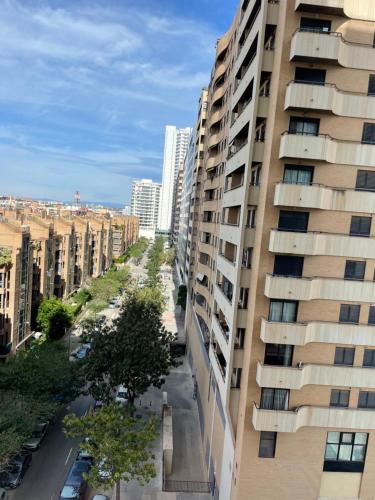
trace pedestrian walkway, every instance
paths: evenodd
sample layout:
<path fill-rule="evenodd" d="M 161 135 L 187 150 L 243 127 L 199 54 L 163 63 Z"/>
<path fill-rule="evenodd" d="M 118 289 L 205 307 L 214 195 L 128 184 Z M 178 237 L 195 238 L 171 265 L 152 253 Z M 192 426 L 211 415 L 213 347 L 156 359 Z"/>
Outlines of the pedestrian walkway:
<path fill-rule="evenodd" d="M 146 416 L 153 412 L 159 417 L 158 436 L 154 444 L 153 451 L 155 456 L 156 476 L 151 482 L 143 486 L 135 481 L 127 483 L 120 481 L 120 499 L 114 495 L 112 500 L 213 500 L 211 494 L 197 493 L 163 492 L 162 442 L 162 423 L 161 416 L 163 400 L 163 392 L 167 392 L 168 402 L 173 408 L 173 443 L 174 443 L 172 472 L 168 480 L 179 481 L 206 482 L 207 478 L 200 436 L 200 431 L 197 404 L 193 397 L 194 388 L 192 374 L 185 358 L 181 358 L 181 364 L 177 368 L 173 368 L 161 389 L 151 388 L 136 402 L 136 414 Z M 164 315 L 164 323 L 166 328 L 171 331 L 181 330 L 181 322 L 175 319 L 175 295 L 177 291 L 169 268 L 163 268 L 168 304 L 167 309 L 169 313 Z"/>

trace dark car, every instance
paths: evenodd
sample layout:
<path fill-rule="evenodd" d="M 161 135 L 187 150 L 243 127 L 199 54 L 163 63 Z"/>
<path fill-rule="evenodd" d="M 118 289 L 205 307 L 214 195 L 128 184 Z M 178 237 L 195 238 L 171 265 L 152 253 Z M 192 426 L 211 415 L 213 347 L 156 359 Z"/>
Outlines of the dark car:
<path fill-rule="evenodd" d="M 90 461 L 77 459 L 72 465 L 64 485 L 60 493 L 60 500 L 81 500 L 85 491 L 86 487 L 86 481 L 83 476 L 84 473 L 88 473 L 91 466 Z"/>
<path fill-rule="evenodd" d="M 32 453 L 27 451 L 23 452 L 20 452 L 13 457 L 6 467 L 0 474 L 0 486 L 7 488 L 15 488 L 21 484 L 23 478 L 31 462 L 32 458 Z"/>

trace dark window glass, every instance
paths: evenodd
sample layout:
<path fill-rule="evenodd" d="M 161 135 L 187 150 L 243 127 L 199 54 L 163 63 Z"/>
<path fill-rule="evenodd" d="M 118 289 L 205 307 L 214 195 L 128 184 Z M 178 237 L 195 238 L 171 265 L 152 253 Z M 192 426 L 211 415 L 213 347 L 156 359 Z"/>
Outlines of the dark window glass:
<path fill-rule="evenodd" d="M 277 434 L 276 432 L 260 432 L 259 452 L 258 456 L 264 458 L 273 458 L 275 455 L 276 444 Z"/>
<path fill-rule="evenodd" d="M 267 343 L 265 350 L 264 364 L 268 365 L 283 366 L 292 366 L 293 350 L 293 346 L 291 345 L 277 344 L 273 344 Z"/>
<path fill-rule="evenodd" d="M 375 144 L 375 123 L 364 123 L 363 126 L 362 143 L 369 144 Z"/>
<path fill-rule="evenodd" d="M 355 433 L 347 432 L 328 432 L 327 436 L 324 466 L 323 471 L 330 471 L 362 472 L 364 467 L 368 437 L 368 433 L 359 432 Z"/>
<path fill-rule="evenodd" d="M 312 31 L 316 32 L 329 33 L 331 29 L 331 21 L 327 20 L 311 18 L 302 17 L 301 20 L 300 27 L 301 31 Z"/>
<path fill-rule="evenodd" d="M 359 322 L 360 306 L 361 305 L 359 305 L 340 304 L 340 309 L 339 322 L 346 323 L 351 323 L 356 324 Z"/>
<path fill-rule="evenodd" d="M 319 126 L 320 120 L 318 119 L 298 117 L 291 117 L 289 124 L 289 133 L 292 134 L 315 135 L 314 136 L 318 135 L 319 131 Z"/>
<path fill-rule="evenodd" d="M 368 94 L 368 95 L 372 95 L 371 96 L 375 95 L 375 74 L 371 74 L 370 76 L 369 74 Z"/>
<path fill-rule="evenodd" d="M 313 173 L 314 167 L 310 167 L 286 165 L 284 169 L 284 173 L 283 182 L 290 184 L 298 184 L 311 185 L 313 178 Z"/>
<path fill-rule="evenodd" d="M 285 389 L 267 388 L 262 388 L 260 406 L 260 408 L 264 409 L 275 410 L 287 410 L 288 408 L 289 390 Z"/>
<path fill-rule="evenodd" d="M 345 365 L 352 366 L 354 361 L 355 348 L 336 347 L 335 353 L 334 364 L 337 365 Z"/>
<path fill-rule="evenodd" d="M 369 310 L 368 324 L 375 325 L 375 306 L 371 306 L 370 305 Z"/>
<path fill-rule="evenodd" d="M 300 277 L 302 276 L 304 259 L 303 257 L 295 256 L 276 255 L 274 262 L 274 272 L 273 270 L 274 275 L 285 276 L 291 276 Z"/>
<path fill-rule="evenodd" d="M 350 235 L 368 236 L 370 233 L 371 225 L 371 221 L 372 221 L 371 217 L 359 216 L 352 216 L 351 220 L 350 231 Z"/>
<path fill-rule="evenodd" d="M 375 171 L 370 171 L 358 170 L 357 172 L 356 187 L 357 190 L 374 191 L 375 191 Z"/>
<path fill-rule="evenodd" d="M 348 390 L 339 390 L 333 389 L 331 392 L 330 402 L 330 406 L 339 407 L 348 407 L 349 403 L 349 399 L 350 391 Z"/>
<path fill-rule="evenodd" d="M 363 280 L 365 271 L 365 264 L 367 264 L 363 261 L 346 261 L 345 272 L 344 278 L 347 279 L 359 280 Z"/>
<path fill-rule="evenodd" d="M 297 301 L 277 300 L 271 300 L 270 303 L 269 317 L 269 321 L 282 322 L 287 322 L 292 323 L 296 322 L 297 317 L 298 303 Z"/>
<path fill-rule="evenodd" d="M 372 392 L 368 391 L 360 391 L 359 393 L 358 404 L 358 408 L 375 408 L 375 393 L 373 390 Z"/>
<path fill-rule="evenodd" d="M 287 211 L 281 210 L 279 216 L 278 229 L 281 230 L 301 232 L 306 232 L 308 227 L 309 212 L 303 212 Z"/>
<path fill-rule="evenodd" d="M 326 74 L 326 70 L 319 69 L 303 68 L 297 67 L 295 71 L 295 81 L 301 83 L 310 83 L 323 85 L 325 82 Z"/>
<path fill-rule="evenodd" d="M 365 349 L 364 353 L 363 364 L 364 367 L 375 367 L 375 349 Z"/>

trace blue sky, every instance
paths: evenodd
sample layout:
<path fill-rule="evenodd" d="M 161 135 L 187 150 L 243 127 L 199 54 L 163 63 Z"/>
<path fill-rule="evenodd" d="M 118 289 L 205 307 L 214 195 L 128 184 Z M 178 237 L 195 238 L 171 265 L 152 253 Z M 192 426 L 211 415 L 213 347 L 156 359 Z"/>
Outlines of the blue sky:
<path fill-rule="evenodd" d="M 130 185 L 133 178 L 150 178 L 161 181 L 164 125 L 191 126 L 195 120 L 200 89 L 208 83 L 216 40 L 228 27 L 238 2 L 232 0 L 0 0 L 0 154 L 1 194 L 9 194 L 71 201 L 76 189 L 80 190 L 82 199 L 122 204 L 130 199 Z"/>

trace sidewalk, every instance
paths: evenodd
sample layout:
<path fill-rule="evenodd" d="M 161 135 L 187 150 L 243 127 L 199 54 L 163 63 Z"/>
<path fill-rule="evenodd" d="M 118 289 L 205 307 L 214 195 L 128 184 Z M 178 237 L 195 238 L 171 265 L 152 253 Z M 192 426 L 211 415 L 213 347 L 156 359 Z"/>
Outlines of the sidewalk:
<path fill-rule="evenodd" d="M 136 402 L 137 414 L 147 415 L 153 412 L 160 417 L 158 428 L 158 436 L 154 444 L 155 463 L 157 471 L 156 477 L 148 484 L 143 486 L 135 481 L 129 483 L 121 482 L 120 487 L 120 500 L 212 500 L 211 494 L 193 493 L 179 493 L 163 492 L 162 461 L 162 425 L 161 414 L 163 399 L 163 392 L 167 392 L 168 402 L 173 408 L 173 434 L 174 448 L 172 473 L 167 480 L 207 482 L 207 478 L 201 442 L 197 404 L 193 397 L 193 380 L 190 368 L 185 358 L 181 358 L 182 364 L 178 367 L 172 369 L 162 389 L 151 388 Z M 171 331 L 181 330 L 181 322 L 175 320 L 175 301 L 173 296 L 177 291 L 169 269 L 163 268 L 164 275 L 169 277 L 164 280 L 168 301 L 167 312 L 163 317 L 165 326 Z M 112 500 L 116 500 L 115 494 Z"/>

